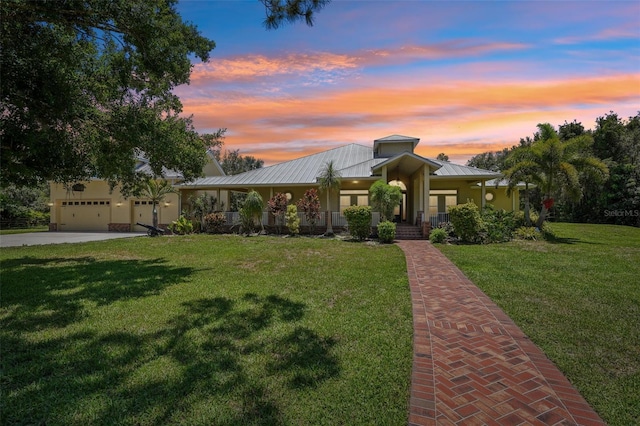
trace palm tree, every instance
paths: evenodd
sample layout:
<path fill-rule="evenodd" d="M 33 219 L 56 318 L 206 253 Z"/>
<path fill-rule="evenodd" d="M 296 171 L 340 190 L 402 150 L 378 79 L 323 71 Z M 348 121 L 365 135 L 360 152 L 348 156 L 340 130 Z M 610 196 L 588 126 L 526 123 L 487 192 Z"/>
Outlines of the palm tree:
<path fill-rule="evenodd" d="M 545 199 L 541 208 L 537 226 L 541 227 L 551 206 L 555 196 L 564 195 L 568 198 L 578 201 L 582 196 L 582 189 L 580 183 L 580 173 L 593 177 L 597 181 L 605 180 L 608 176 L 608 168 L 601 160 L 594 156 L 590 155 L 590 148 L 593 143 L 593 138 L 589 135 L 581 135 L 564 142 L 560 140 L 556 131 L 549 123 L 538 124 L 539 134 L 539 139 L 529 147 L 522 147 L 520 151 L 515 158 L 515 164 L 505 173 L 510 181 L 510 185 L 514 185 L 517 179 L 538 184 Z"/>
<path fill-rule="evenodd" d="M 531 227 L 530 208 L 530 197 L 529 188 L 531 184 L 540 185 L 541 181 L 538 178 L 538 168 L 537 164 L 534 160 L 529 146 L 520 146 L 511 152 L 505 160 L 505 164 L 510 168 L 503 173 L 508 182 L 507 191 L 507 195 L 511 196 L 512 192 L 517 189 L 518 185 L 523 182 L 525 184 L 524 195 L 524 199 L 525 207 L 524 212 L 526 225 Z"/>
<path fill-rule="evenodd" d="M 177 192 L 170 183 L 165 180 L 158 181 L 154 179 L 148 179 L 143 185 L 139 193 L 140 196 L 150 199 L 153 205 L 152 218 L 154 227 L 158 227 L 158 222 L 157 205 L 165 199 L 168 194 Z"/>
<path fill-rule="evenodd" d="M 333 160 L 328 162 L 322 170 L 320 176 L 317 178 L 320 185 L 320 189 L 327 192 L 327 209 L 328 211 L 326 235 L 333 235 L 332 222 L 331 217 L 330 198 L 334 191 L 339 190 L 341 183 L 341 174 L 335 167 Z"/>

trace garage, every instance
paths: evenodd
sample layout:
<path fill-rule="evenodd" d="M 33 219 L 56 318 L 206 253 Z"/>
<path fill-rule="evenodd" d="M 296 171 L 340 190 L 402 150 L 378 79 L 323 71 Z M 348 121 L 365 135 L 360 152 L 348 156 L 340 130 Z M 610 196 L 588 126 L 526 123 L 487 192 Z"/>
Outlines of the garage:
<path fill-rule="evenodd" d="M 133 231 L 138 231 L 145 232 L 148 230 L 136 224 L 137 222 L 149 225 L 153 225 L 153 204 L 151 200 L 134 200 L 132 208 L 133 220 Z M 161 210 L 158 205 L 158 223 L 162 223 L 161 218 Z"/>
<path fill-rule="evenodd" d="M 109 200 L 83 200 L 81 201 L 62 201 L 60 207 L 60 222 L 59 231 L 94 231 L 107 232 L 110 221 L 111 206 Z"/>

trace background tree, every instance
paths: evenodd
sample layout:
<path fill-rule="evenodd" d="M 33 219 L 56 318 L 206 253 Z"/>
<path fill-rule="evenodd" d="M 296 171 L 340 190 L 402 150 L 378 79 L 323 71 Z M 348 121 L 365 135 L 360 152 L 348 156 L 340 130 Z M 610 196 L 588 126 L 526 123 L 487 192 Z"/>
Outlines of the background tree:
<path fill-rule="evenodd" d="M 157 205 L 163 201 L 168 194 L 174 193 L 178 192 L 170 183 L 165 180 L 157 180 L 148 178 L 146 182 L 142 186 L 138 192 L 138 195 L 151 200 L 153 208 L 152 213 L 152 219 L 154 228 L 158 226 L 158 222 Z"/>
<path fill-rule="evenodd" d="M 325 191 L 327 195 L 327 211 L 328 211 L 326 235 L 332 235 L 334 234 L 332 226 L 331 211 L 331 206 L 330 202 L 331 196 L 335 191 L 339 190 L 341 183 L 341 173 L 336 169 L 333 161 L 326 163 L 320 174 L 318 179 L 321 191 Z"/>
<path fill-rule="evenodd" d="M 538 164 L 534 160 L 530 147 L 522 146 L 510 152 L 504 163 L 506 167 L 510 167 L 504 173 L 507 183 L 507 195 L 510 196 L 514 191 L 518 191 L 519 183 L 525 183 L 523 202 L 524 200 L 524 213 L 526 226 L 531 226 L 530 206 L 531 190 L 530 186 L 533 184 L 540 184 Z"/>
<path fill-rule="evenodd" d="M 39 224 L 47 224 L 49 221 L 49 187 L 45 184 L 28 187 L 18 187 L 11 185 L 0 189 L 0 220 L 2 223 L 2 227 L 27 226 L 31 226 Z"/>
<path fill-rule="evenodd" d="M 382 180 L 378 180 L 371 185 L 369 192 L 374 209 L 381 213 L 381 221 L 386 221 L 384 220 L 392 221 L 394 214 L 393 215 L 394 210 L 402 201 L 402 191 L 398 186 L 390 185 Z"/>
<path fill-rule="evenodd" d="M 234 175 L 252 170 L 258 169 L 263 167 L 264 161 L 248 155 L 245 156 L 241 155 L 239 149 L 234 150 L 225 150 L 224 154 L 220 160 L 220 164 L 222 168 L 227 175 Z"/>
<path fill-rule="evenodd" d="M 441 153 L 437 155 L 437 160 L 442 161 L 449 161 L 449 157 L 445 153 Z"/>
<path fill-rule="evenodd" d="M 601 160 L 589 154 L 589 149 L 593 142 L 591 136 L 587 135 L 577 136 L 565 142 L 560 140 L 556 131 L 549 123 L 538 124 L 540 139 L 527 148 L 522 148 L 527 150 L 524 161 L 530 164 L 530 169 L 535 175 L 540 188 L 546 199 L 542 205 L 537 225 L 541 227 L 551 206 L 555 196 L 563 196 L 576 200 L 582 198 L 582 189 L 580 185 L 579 172 L 588 174 L 594 179 L 604 181 L 608 176 L 608 168 Z"/>
<path fill-rule="evenodd" d="M 314 187 L 310 189 L 306 190 L 303 196 L 297 203 L 297 207 L 302 211 L 307 222 L 309 227 L 309 231 L 310 235 L 314 232 L 317 222 L 320 218 L 320 210 L 321 206 L 317 191 Z"/>

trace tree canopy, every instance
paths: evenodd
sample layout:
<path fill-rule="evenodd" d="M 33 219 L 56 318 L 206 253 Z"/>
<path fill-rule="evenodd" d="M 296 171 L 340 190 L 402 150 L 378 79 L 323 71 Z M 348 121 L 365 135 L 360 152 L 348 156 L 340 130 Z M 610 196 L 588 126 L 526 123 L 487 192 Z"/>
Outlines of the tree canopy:
<path fill-rule="evenodd" d="M 207 62 L 215 42 L 201 35 L 194 25 L 183 21 L 176 9 L 176 0 L 3 0 L 0 4 L 0 137 L 1 185 L 28 185 L 49 180 L 64 183 L 71 183 L 96 177 L 109 181 L 112 187 L 119 183 L 124 194 L 130 192 L 147 177 L 134 173 L 135 157 L 144 153 L 156 175 L 161 176 L 163 168 L 179 170 L 187 181 L 200 175 L 206 160 L 207 141 L 197 134 L 190 118 L 181 116 L 182 104 L 172 90 L 177 86 L 188 83 L 192 67 L 191 56 Z M 268 28 L 276 28 L 283 23 L 304 19 L 311 26 L 313 14 L 328 2 L 321 0 L 259 0 L 265 5 Z"/>

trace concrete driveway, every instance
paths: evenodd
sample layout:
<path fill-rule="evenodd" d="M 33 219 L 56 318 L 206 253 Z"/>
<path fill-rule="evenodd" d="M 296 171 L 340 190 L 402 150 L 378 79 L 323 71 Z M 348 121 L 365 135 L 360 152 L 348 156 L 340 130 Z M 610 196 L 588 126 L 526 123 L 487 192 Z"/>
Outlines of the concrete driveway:
<path fill-rule="evenodd" d="M 115 232 L 105 232 L 101 233 L 97 232 L 36 232 L 32 233 L 0 235 L 0 247 L 7 247 L 24 246 L 53 244 L 72 243 L 107 240 L 111 239 L 136 237 L 146 235 L 146 233 L 142 232 L 121 233 Z"/>

